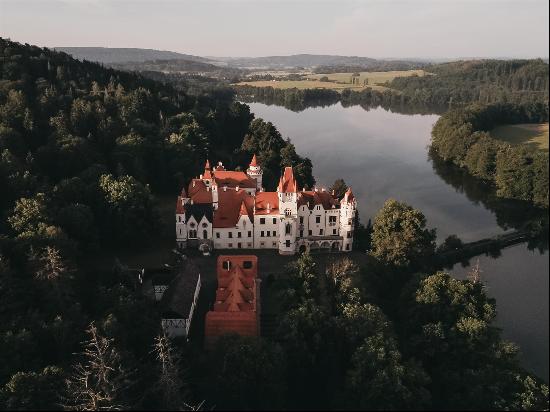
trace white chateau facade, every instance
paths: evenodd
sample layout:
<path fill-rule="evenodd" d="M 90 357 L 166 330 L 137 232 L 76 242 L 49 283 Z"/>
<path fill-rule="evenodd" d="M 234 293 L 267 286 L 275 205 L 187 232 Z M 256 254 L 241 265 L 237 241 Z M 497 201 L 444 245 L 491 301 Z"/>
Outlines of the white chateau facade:
<path fill-rule="evenodd" d="M 307 191 L 299 189 L 291 167 L 286 167 L 280 179 L 276 192 L 265 192 L 262 187 L 262 171 L 255 154 L 246 172 L 226 171 L 221 162 L 214 169 L 206 162 L 204 173 L 191 181 L 186 192 L 184 188 L 177 200 L 176 211 L 176 240 L 179 248 L 194 247 L 205 249 L 278 249 L 280 254 L 290 255 L 298 252 L 319 250 L 348 252 L 352 250 L 357 203 L 350 187 L 341 200 L 324 189 Z"/>

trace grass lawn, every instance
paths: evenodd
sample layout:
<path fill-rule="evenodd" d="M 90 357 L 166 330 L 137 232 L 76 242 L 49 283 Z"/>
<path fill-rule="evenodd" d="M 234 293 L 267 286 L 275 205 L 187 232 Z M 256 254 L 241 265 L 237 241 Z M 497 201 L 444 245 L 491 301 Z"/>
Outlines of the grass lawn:
<path fill-rule="evenodd" d="M 306 80 L 291 81 L 287 80 L 257 81 L 241 82 L 236 85 L 248 85 L 258 87 L 270 87 L 282 89 L 296 88 L 299 89 L 311 89 L 320 88 L 341 91 L 345 89 L 360 90 L 364 89 L 363 83 L 365 79 L 368 79 L 368 87 L 373 89 L 382 91 L 386 89 L 384 82 L 393 80 L 396 77 L 405 77 L 413 75 L 424 76 L 427 72 L 420 70 L 411 70 L 407 71 L 369 72 L 361 72 L 359 78 L 359 85 L 351 85 L 351 73 L 312 74 L 308 75 Z M 329 78 L 330 82 L 322 82 L 318 80 L 325 76 Z"/>
<path fill-rule="evenodd" d="M 499 126 L 492 130 L 490 133 L 493 138 L 501 140 L 514 145 L 518 145 L 522 144 L 531 148 L 545 151 L 549 151 L 549 123 L 544 123 L 540 124 L 534 123 L 532 124 L 525 124 L 507 125 Z"/>

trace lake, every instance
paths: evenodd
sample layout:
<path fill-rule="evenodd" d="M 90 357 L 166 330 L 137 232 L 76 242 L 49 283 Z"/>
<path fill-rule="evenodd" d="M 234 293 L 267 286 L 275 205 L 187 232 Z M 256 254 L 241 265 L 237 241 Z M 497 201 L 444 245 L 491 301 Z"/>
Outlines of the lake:
<path fill-rule="evenodd" d="M 521 223 L 522 217 L 535 213 L 516 203 L 500 201 L 491 196 L 491 190 L 465 174 L 453 170 L 428 156 L 431 128 L 439 115 L 417 115 L 401 114 L 380 108 L 366 110 L 359 106 L 344 107 L 339 103 L 326 107 L 309 108 L 299 112 L 294 112 L 283 107 L 258 103 L 248 103 L 256 116 L 272 122 L 285 137 L 290 137 L 298 153 L 311 158 L 318 187 L 330 187 L 336 178 L 343 178 L 357 196 L 361 222 L 365 223 L 376 214 L 387 198 L 394 198 L 407 203 L 421 210 L 427 218 L 429 227 L 436 227 L 439 241 L 452 234 L 456 234 L 464 241 L 472 241 L 502 233 Z M 519 344 L 522 350 L 522 359 L 524 366 L 548 381 L 549 347 L 549 330 L 548 253 L 539 251 L 531 252 L 524 244 L 505 249 L 498 258 L 482 256 L 479 260 L 488 294 L 496 298 L 498 314 L 497 322 L 506 338 Z M 464 277 L 468 269 L 456 264 L 450 272 L 457 277 Z"/>

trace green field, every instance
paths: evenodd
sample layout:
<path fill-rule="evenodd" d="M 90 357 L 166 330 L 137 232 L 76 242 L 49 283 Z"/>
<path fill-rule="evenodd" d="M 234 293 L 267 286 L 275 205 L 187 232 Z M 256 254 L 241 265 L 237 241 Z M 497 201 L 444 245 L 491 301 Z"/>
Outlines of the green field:
<path fill-rule="evenodd" d="M 411 70 L 407 71 L 369 72 L 359 72 L 359 84 L 351 84 L 351 73 L 312 74 L 306 75 L 308 79 L 295 81 L 285 80 L 270 80 L 241 82 L 235 85 L 248 85 L 258 87 L 271 87 L 281 89 L 297 88 L 298 89 L 313 89 L 317 88 L 330 89 L 340 91 L 344 89 L 361 90 L 367 87 L 377 90 L 383 91 L 387 87 L 384 87 L 385 82 L 393 80 L 396 77 L 407 77 L 413 75 L 423 76 L 428 74 L 422 70 Z M 326 76 L 330 81 L 322 83 L 319 79 Z M 368 79 L 368 85 L 364 85 L 364 79 Z"/>
<path fill-rule="evenodd" d="M 534 123 L 532 124 L 527 124 L 505 125 L 496 127 L 490 132 L 492 137 L 509 143 L 513 145 L 518 145 L 522 144 L 529 147 L 545 151 L 548 151 L 549 147 L 549 123 L 544 123 L 540 124 Z"/>

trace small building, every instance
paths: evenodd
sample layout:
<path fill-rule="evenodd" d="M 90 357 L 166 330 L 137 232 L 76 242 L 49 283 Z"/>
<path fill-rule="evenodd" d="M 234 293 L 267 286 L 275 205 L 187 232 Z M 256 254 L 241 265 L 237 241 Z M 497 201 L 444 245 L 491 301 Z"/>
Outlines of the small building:
<path fill-rule="evenodd" d="M 166 288 L 161 285 L 154 285 L 155 289 L 155 297 L 157 297 L 157 291 L 160 295 L 162 288 L 162 296 L 160 301 L 161 307 L 161 319 L 162 327 L 166 335 L 170 337 L 187 337 L 189 333 L 190 327 L 197 303 L 201 287 L 201 277 L 197 266 L 190 259 L 184 259 L 182 262 L 177 274 L 170 282 Z M 158 291 L 156 286 L 159 286 Z"/>
<path fill-rule="evenodd" d="M 260 281 L 258 277 L 258 260 L 256 255 L 220 255 L 217 260 L 217 273 L 218 285 L 212 310 L 207 313 L 205 323 L 205 344 L 210 347 L 219 337 L 225 334 L 235 333 L 244 336 L 260 336 L 259 320 L 260 316 Z"/>

